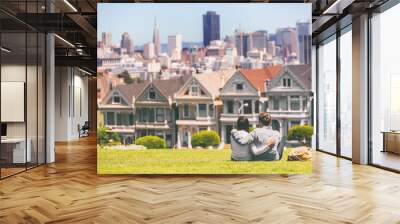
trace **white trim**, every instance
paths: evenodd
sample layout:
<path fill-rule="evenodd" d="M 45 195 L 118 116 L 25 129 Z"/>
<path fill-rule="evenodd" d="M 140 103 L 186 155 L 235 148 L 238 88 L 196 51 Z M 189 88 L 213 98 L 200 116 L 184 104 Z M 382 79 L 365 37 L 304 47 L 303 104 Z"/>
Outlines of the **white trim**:
<path fill-rule="evenodd" d="M 53 35 L 63 42 L 73 48 L 75 48 L 75 45 L 68 41 L 62 37 L 56 34 Z"/>
<path fill-rule="evenodd" d="M 67 0 L 63 0 L 65 4 L 69 6 L 74 12 L 78 12 L 78 10 Z"/>

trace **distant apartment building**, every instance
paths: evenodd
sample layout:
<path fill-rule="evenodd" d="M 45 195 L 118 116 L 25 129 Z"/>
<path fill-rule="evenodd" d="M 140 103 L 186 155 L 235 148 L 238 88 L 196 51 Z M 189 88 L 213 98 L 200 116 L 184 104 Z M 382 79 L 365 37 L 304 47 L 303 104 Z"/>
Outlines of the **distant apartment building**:
<path fill-rule="evenodd" d="M 296 28 L 289 27 L 287 28 L 279 28 L 276 34 L 276 44 L 280 46 L 281 48 L 281 55 L 286 58 L 287 58 L 293 55 L 298 56 L 298 48 L 297 35 Z"/>
<path fill-rule="evenodd" d="M 266 51 L 267 47 L 268 38 L 268 34 L 267 31 L 261 30 L 262 31 L 257 31 L 252 33 L 252 49 L 250 50 L 256 49 L 260 51 Z"/>
<path fill-rule="evenodd" d="M 108 32 L 103 32 L 102 34 L 102 38 L 101 40 L 103 47 L 107 48 L 112 47 L 112 34 Z"/>
<path fill-rule="evenodd" d="M 224 48 L 219 47 L 215 46 L 209 46 L 206 51 L 206 56 L 211 56 L 220 57 L 224 56 L 225 50 L 224 52 Z"/>
<path fill-rule="evenodd" d="M 121 62 L 121 57 L 112 55 L 108 56 L 106 56 L 102 58 L 98 58 L 97 60 L 97 64 L 98 68 L 107 69 L 115 69 L 120 68 Z"/>
<path fill-rule="evenodd" d="M 134 53 L 134 43 L 132 38 L 130 38 L 129 34 L 126 32 L 122 34 L 122 36 L 120 46 L 121 49 L 125 49 L 127 53 L 127 54 L 131 54 Z"/>
<path fill-rule="evenodd" d="M 251 33 L 246 33 L 240 30 L 237 30 L 235 33 L 235 46 L 237 50 L 238 55 L 241 56 L 247 57 L 247 52 L 251 50 L 252 48 L 252 37 Z"/>
<path fill-rule="evenodd" d="M 182 35 L 180 34 L 175 34 L 177 35 L 172 35 L 168 36 L 168 46 L 169 56 L 170 56 L 172 60 L 179 60 L 181 59 L 182 43 Z"/>
<path fill-rule="evenodd" d="M 276 56 L 276 48 L 275 41 L 271 41 L 271 40 L 267 42 L 267 51 L 272 57 Z"/>
<path fill-rule="evenodd" d="M 299 48 L 298 53 L 299 51 L 299 56 L 298 56 L 300 64 L 311 64 L 311 55 L 312 43 L 311 30 L 311 26 L 310 22 L 299 22 L 296 24 L 297 32 L 298 46 Z"/>
<path fill-rule="evenodd" d="M 146 43 L 144 46 L 144 48 L 143 55 L 145 59 L 151 59 L 155 57 L 156 56 L 155 53 L 155 47 L 154 43 L 150 42 L 151 43 Z"/>
<path fill-rule="evenodd" d="M 160 79 L 161 69 L 161 64 L 153 59 L 154 60 L 150 60 L 152 61 L 147 62 L 146 67 L 146 77 L 142 77 L 142 80 L 151 80 Z"/>
<path fill-rule="evenodd" d="M 208 11 L 203 16 L 203 41 L 204 47 L 205 47 L 209 46 L 210 42 L 214 40 L 219 40 L 220 38 L 220 17 L 216 12 L 212 11 Z"/>

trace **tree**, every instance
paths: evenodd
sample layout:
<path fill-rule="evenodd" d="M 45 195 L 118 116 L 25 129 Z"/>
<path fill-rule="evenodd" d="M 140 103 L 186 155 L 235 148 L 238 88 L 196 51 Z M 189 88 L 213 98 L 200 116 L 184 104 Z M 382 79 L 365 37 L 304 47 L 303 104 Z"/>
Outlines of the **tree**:
<path fill-rule="evenodd" d="M 305 145 L 310 145 L 311 141 L 311 138 L 313 134 L 313 127 L 309 125 L 295 125 L 290 128 L 288 132 L 288 139 L 291 140 L 295 140 L 299 141 L 304 142 L 307 144 Z"/>
<path fill-rule="evenodd" d="M 134 80 L 127 71 L 122 72 L 120 75 L 119 73 L 119 78 L 122 78 L 125 84 L 130 84 L 134 83 Z"/>

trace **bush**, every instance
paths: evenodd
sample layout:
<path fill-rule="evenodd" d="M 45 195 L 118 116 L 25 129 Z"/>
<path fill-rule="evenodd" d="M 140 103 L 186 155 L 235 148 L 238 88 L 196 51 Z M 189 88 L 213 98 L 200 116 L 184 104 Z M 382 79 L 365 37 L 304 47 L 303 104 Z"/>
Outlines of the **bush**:
<path fill-rule="evenodd" d="M 111 143 L 115 144 L 120 144 L 120 136 L 119 134 L 115 132 L 111 132 L 110 134 L 109 132 L 109 143 L 113 142 Z"/>
<path fill-rule="evenodd" d="M 138 138 L 135 142 L 136 145 L 140 145 L 144 146 L 148 149 L 157 149 L 166 148 L 166 144 L 165 140 L 157 136 L 146 136 Z"/>
<path fill-rule="evenodd" d="M 220 144 L 220 138 L 217 132 L 213 131 L 200 131 L 192 136 L 192 138 L 191 143 L 193 147 L 195 147 L 199 146 L 204 148 L 207 147 L 212 146 L 216 146 Z"/>
<path fill-rule="evenodd" d="M 292 140 L 303 141 L 308 145 L 310 145 L 311 141 L 311 138 L 313 134 L 313 127 L 309 125 L 295 125 L 290 128 L 288 132 L 288 140 Z"/>
<path fill-rule="evenodd" d="M 116 145 L 120 144 L 120 137 L 118 133 L 112 132 L 107 132 L 108 129 L 104 127 L 99 127 L 97 130 L 97 144 L 102 145 L 111 144 Z"/>
<path fill-rule="evenodd" d="M 108 143 L 109 137 L 107 131 L 108 130 L 104 127 L 99 127 L 97 130 L 97 144 L 102 145 L 104 145 Z"/>

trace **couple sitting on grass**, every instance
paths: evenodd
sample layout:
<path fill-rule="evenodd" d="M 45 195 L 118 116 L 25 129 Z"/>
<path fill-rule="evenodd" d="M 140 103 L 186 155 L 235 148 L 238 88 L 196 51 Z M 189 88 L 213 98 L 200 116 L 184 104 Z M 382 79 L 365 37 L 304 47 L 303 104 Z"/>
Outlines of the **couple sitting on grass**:
<path fill-rule="evenodd" d="M 261 127 L 255 129 L 249 134 L 249 128 L 250 128 L 248 119 L 240 116 L 237 121 L 237 129 L 233 129 L 231 133 L 231 144 L 232 152 L 231 159 L 234 161 L 270 161 L 279 160 L 282 152 L 278 151 L 278 146 L 282 139 L 280 132 L 273 130 L 271 126 L 272 119 L 269 113 L 263 112 L 259 114 L 259 122 Z"/>

